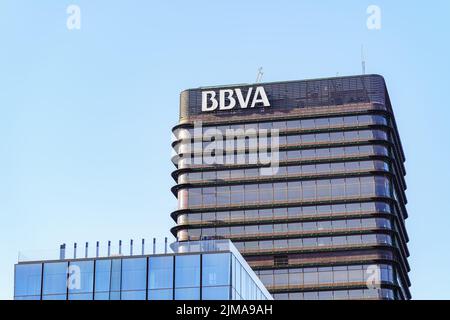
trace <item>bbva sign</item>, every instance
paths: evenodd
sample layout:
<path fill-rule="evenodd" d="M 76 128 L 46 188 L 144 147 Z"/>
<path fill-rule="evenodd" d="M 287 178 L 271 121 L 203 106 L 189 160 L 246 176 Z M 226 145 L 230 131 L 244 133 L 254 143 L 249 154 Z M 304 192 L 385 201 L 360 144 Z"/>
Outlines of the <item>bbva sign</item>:
<path fill-rule="evenodd" d="M 219 95 L 218 99 L 216 91 L 202 91 L 202 111 L 205 112 L 213 111 L 217 109 L 222 110 L 229 110 L 238 106 L 243 109 L 248 108 L 253 108 L 257 105 L 263 107 L 270 107 L 270 103 L 267 97 L 265 90 L 263 86 L 259 86 L 255 88 L 250 87 L 246 95 L 243 94 L 241 88 L 231 89 L 225 89 L 219 90 Z"/>

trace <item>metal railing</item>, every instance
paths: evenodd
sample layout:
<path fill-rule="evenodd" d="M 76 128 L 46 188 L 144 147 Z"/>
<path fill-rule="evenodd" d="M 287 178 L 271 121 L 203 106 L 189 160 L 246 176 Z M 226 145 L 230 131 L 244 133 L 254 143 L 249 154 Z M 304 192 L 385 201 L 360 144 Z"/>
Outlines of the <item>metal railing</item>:
<path fill-rule="evenodd" d="M 63 244 L 60 245 L 59 249 L 41 250 L 21 250 L 18 254 L 18 262 L 47 261 L 98 258 L 115 257 L 121 257 L 158 254 L 171 253 L 166 237 L 163 242 L 157 242 L 155 237 L 149 246 L 144 238 L 139 241 L 132 240 L 125 242 L 121 240 L 114 242 L 110 241 L 104 242 L 97 241 L 92 247 L 88 241 L 82 244 L 74 243 L 70 246 Z"/>

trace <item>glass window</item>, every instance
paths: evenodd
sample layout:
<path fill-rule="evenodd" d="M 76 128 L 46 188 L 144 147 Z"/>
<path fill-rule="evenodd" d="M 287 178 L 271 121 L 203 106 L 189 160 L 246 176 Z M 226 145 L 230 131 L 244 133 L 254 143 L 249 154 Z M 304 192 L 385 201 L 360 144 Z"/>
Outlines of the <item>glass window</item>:
<path fill-rule="evenodd" d="M 14 294 L 15 298 L 19 297 L 36 300 L 40 300 L 41 287 L 42 264 L 20 264 L 15 266 L 15 283 Z"/>
<path fill-rule="evenodd" d="M 218 254 L 203 254 L 202 259 L 202 286 L 213 286 L 230 285 L 230 253 L 220 253 Z"/>
<path fill-rule="evenodd" d="M 43 299 L 66 299 L 67 284 L 67 280 L 68 262 L 59 262 L 55 263 L 44 263 L 43 289 Z"/>
<path fill-rule="evenodd" d="M 330 197 L 332 193 L 331 192 L 331 185 L 330 180 L 318 180 L 317 183 L 317 197 L 322 198 L 326 197 Z"/>
<path fill-rule="evenodd" d="M 252 168 L 254 169 L 245 169 L 245 176 L 248 177 L 258 177 L 259 175 L 259 170 L 256 168 Z"/>
<path fill-rule="evenodd" d="M 332 180 L 332 186 L 331 184 L 332 190 L 332 197 L 335 198 L 339 198 L 345 196 L 345 180 L 343 179 L 334 179 L 336 180 Z"/>
<path fill-rule="evenodd" d="M 347 140 L 354 140 L 358 139 L 358 131 L 347 131 L 345 132 L 344 133 L 344 139 Z"/>
<path fill-rule="evenodd" d="M 122 299 L 125 300 L 129 299 L 136 300 L 145 299 L 146 282 L 147 270 L 147 258 L 137 258 L 135 259 L 123 259 L 122 264 Z"/>
<path fill-rule="evenodd" d="M 300 127 L 300 120 L 289 120 L 291 121 L 287 121 L 287 128 L 290 129 L 299 129 Z"/>
<path fill-rule="evenodd" d="M 218 171 L 217 174 L 217 179 L 229 179 L 230 177 L 230 171 L 226 170 L 224 171 Z"/>
<path fill-rule="evenodd" d="M 346 290 L 339 290 L 334 292 L 334 299 L 337 300 L 341 300 L 348 299 L 348 291 Z"/>
<path fill-rule="evenodd" d="M 316 247 L 317 245 L 317 238 L 306 238 L 304 239 L 303 240 L 303 246 L 306 247 Z"/>
<path fill-rule="evenodd" d="M 274 275 L 274 282 L 275 286 L 288 286 L 289 282 L 288 270 L 275 270 Z"/>
<path fill-rule="evenodd" d="M 258 225 L 247 225 L 249 226 L 245 226 L 244 231 L 245 229 L 245 234 L 247 235 L 251 235 L 258 234 L 259 230 L 259 229 Z"/>
<path fill-rule="evenodd" d="M 319 300 L 332 300 L 333 298 L 333 291 L 323 291 L 319 292 Z"/>
<path fill-rule="evenodd" d="M 291 217 L 300 217 L 302 213 L 302 209 L 298 207 L 291 207 L 293 208 L 288 208 L 288 216 Z"/>
<path fill-rule="evenodd" d="M 319 134 L 316 134 L 315 137 L 316 142 L 326 142 L 330 140 L 330 136 L 329 133 L 323 133 Z"/>
<path fill-rule="evenodd" d="M 191 181 L 198 181 L 202 180 L 201 173 L 202 172 L 192 172 L 188 174 L 190 182 Z"/>
<path fill-rule="evenodd" d="M 273 123 L 273 127 L 274 129 L 278 129 L 282 130 L 286 129 L 286 122 L 278 121 L 279 122 L 275 122 Z"/>
<path fill-rule="evenodd" d="M 202 292 L 202 300 L 229 300 L 230 298 L 231 287 L 229 286 L 222 286 L 218 287 L 203 287 Z"/>
<path fill-rule="evenodd" d="M 121 300 L 144 300 L 146 299 L 146 295 L 145 290 L 141 291 L 122 291 L 121 294 Z"/>
<path fill-rule="evenodd" d="M 203 172 L 203 180 L 215 180 L 216 178 L 216 172 L 212 171 L 206 171 L 208 172 Z"/>
<path fill-rule="evenodd" d="M 301 125 L 302 129 L 313 129 L 315 126 L 314 119 L 304 119 L 302 120 L 301 121 Z"/>
<path fill-rule="evenodd" d="M 273 209 L 273 215 L 275 219 L 283 217 L 287 217 L 287 208 L 275 208 L 277 209 Z"/>
<path fill-rule="evenodd" d="M 329 125 L 329 120 L 331 119 L 327 118 L 317 118 L 319 119 L 315 119 L 315 124 L 316 128 L 321 128 L 330 126 Z"/>
<path fill-rule="evenodd" d="M 320 149 L 316 149 L 316 154 L 318 158 L 320 158 L 329 157 L 330 153 L 330 152 L 329 148 L 318 148 Z"/>
<path fill-rule="evenodd" d="M 314 143 L 315 141 L 315 135 L 313 134 L 306 134 L 301 136 L 302 142 L 303 143 Z"/>
<path fill-rule="evenodd" d="M 274 282 L 273 275 L 273 271 L 271 270 L 262 270 L 258 275 L 258 276 L 263 284 L 267 287 L 268 286 L 273 286 Z"/>
<path fill-rule="evenodd" d="M 109 295 L 111 276 L 111 260 L 96 260 L 95 265 L 96 263 L 95 269 L 96 267 L 95 276 L 95 292 L 94 299 L 99 300 L 105 300 L 109 299 Z"/>
<path fill-rule="evenodd" d="M 120 300 L 121 280 L 122 259 L 114 259 L 112 260 L 111 261 L 111 266 L 110 287 L 110 292 L 109 299 L 114 300 Z"/>
<path fill-rule="evenodd" d="M 286 201 L 287 197 L 287 184 L 285 183 L 276 183 L 273 185 L 274 189 L 274 201 Z"/>
<path fill-rule="evenodd" d="M 311 271 L 308 267 L 308 269 L 304 269 L 304 275 L 303 273 L 304 279 L 304 284 L 307 285 L 314 285 L 318 283 L 318 274 L 314 269 L 314 267 Z"/>
<path fill-rule="evenodd" d="M 181 255 L 175 257 L 175 269 L 176 267 L 175 276 L 175 284 L 176 288 L 187 287 L 198 287 L 200 284 L 200 255 Z"/>
<path fill-rule="evenodd" d="M 176 288 L 175 293 L 175 300 L 196 300 L 200 299 L 200 292 L 199 288 L 200 284 L 200 255 L 183 255 L 175 257 L 175 284 Z"/>
<path fill-rule="evenodd" d="M 330 121 L 330 126 L 334 127 L 338 126 L 340 126 L 338 127 L 343 126 L 343 118 L 341 117 L 334 117 L 329 119 Z"/>
<path fill-rule="evenodd" d="M 348 117 L 344 117 L 344 124 L 346 125 L 350 125 L 354 126 L 358 124 L 358 118 L 355 116 L 346 116 Z"/>
<path fill-rule="evenodd" d="M 298 151 L 302 153 L 301 154 L 300 160 L 301 158 L 308 159 L 315 158 L 316 156 L 315 150 L 313 149 L 308 149 L 304 150 Z M 305 173 L 305 170 L 302 171 Z"/>
<path fill-rule="evenodd" d="M 316 210 L 317 210 L 318 215 L 330 215 L 332 213 L 331 208 L 331 206 L 329 205 L 325 205 L 321 206 L 317 206 Z"/>
<path fill-rule="evenodd" d="M 347 282 L 348 280 L 348 272 L 344 266 L 345 270 L 338 270 L 334 271 L 334 283 L 340 283 Z"/>
<path fill-rule="evenodd" d="M 302 192 L 303 200 L 314 199 L 315 199 L 316 195 L 316 182 L 314 181 L 303 181 L 302 184 Z"/>
<path fill-rule="evenodd" d="M 282 239 L 284 240 L 274 240 L 274 248 L 286 248 L 288 246 L 287 241 L 287 239 Z"/>
<path fill-rule="evenodd" d="M 42 296 L 42 300 L 66 300 L 67 295 L 65 294 L 59 294 L 57 295 L 44 295 Z"/>
<path fill-rule="evenodd" d="M 334 173 L 341 172 L 345 171 L 345 164 L 343 163 L 332 163 L 330 164 L 331 170 Z"/>
<path fill-rule="evenodd" d="M 319 271 L 319 283 L 322 284 L 329 284 L 333 283 L 333 275 L 332 268 L 320 268 Z"/>
<path fill-rule="evenodd" d="M 316 207 L 314 206 L 307 206 L 302 208 L 303 215 L 307 216 L 311 216 L 316 214 Z"/>
<path fill-rule="evenodd" d="M 289 135 L 291 136 L 287 136 L 287 144 L 293 145 L 291 144 L 297 144 L 301 143 L 301 140 L 299 135 Z"/>
<path fill-rule="evenodd" d="M 200 300 L 200 292 L 198 287 L 196 288 L 179 288 L 175 289 L 175 300 Z"/>
<path fill-rule="evenodd" d="M 359 282 L 364 280 L 363 272 L 360 267 L 358 270 L 349 270 L 349 275 L 348 273 L 349 278 L 349 282 Z"/>
<path fill-rule="evenodd" d="M 259 129 L 271 129 L 273 125 L 272 122 L 262 122 L 264 123 L 259 123 Z"/>
<path fill-rule="evenodd" d="M 331 132 L 330 135 L 330 140 L 333 141 L 340 141 L 344 140 L 344 133 L 342 132 Z M 336 155 L 341 155 L 344 153 L 344 149 L 342 148 L 334 148 L 332 151 L 333 154 Z"/>
<path fill-rule="evenodd" d="M 289 285 L 294 286 L 303 284 L 303 274 L 302 269 L 290 269 L 289 272 Z"/>
<path fill-rule="evenodd" d="M 173 300 L 173 289 L 156 289 L 154 290 L 149 290 L 148 295 L 148 299 L 151 300 Z"/>
<path fill-rule="evenodd" d="M 69 291 L 69 300 L 84 300 L 89 299 L 90 301 L 93 297 L 92 294 L 93 290 L 94 276 L 94 261 L 80 261 L 70 262 L 69 267 L 68 287 Z"/>
<path fill-rule="evenodd" d="M 90 293 L 82 293 L 70 294 L 69 296 L 69 300 L 92 300 L 93 298 L 93 294 L 92 292 Z"/>
<path fill-rule="evenodd" d="M 239 295 L 241 292 L 241 268 L 242 268 L 240 263 L 233 255 L 232 260 L 232 282 L 232 286 L 238 293 Z"/>
<path fill-rule="evenodd" d="M 173 287 L 173 257 L 169 256 L 165 257 L 149 257 L 149 289 L 164 289 Z"/>
<path fill-rule="evenodd" d="M 273 217 L 273 213 L 272 209 L 263 209 L 259 210 L 259 217 L 264 218 L 271 218 Z"/>

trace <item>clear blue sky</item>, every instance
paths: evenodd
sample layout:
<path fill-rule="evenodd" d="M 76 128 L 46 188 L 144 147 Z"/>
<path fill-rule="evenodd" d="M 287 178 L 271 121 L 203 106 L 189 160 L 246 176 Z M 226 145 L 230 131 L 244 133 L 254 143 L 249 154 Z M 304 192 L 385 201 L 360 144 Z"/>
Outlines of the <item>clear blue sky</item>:
<path fill-rule="evenodd" d="M 60 243 L 165 237 L 173 223 L 168 215 L 177 205 L 169 190 L 174 183 L 169 174 L 173 169 L 170 159 L 171 128 L 178 120 L 178 92 L 189 87 L 254 81 L 258 66 L 264 66 L 264 81 L 274 81 L 356 74 L 360 73 L 360 45 L 365 44 L 368 73 L 384 74 L 388 85 L 407 159 L 408 207 L 410 217 L 407 222 L 410 239 L 412 293 L 414 298 L 450 298 L 450 207 L 449 203 L 450 107 L 447 96 L 450 92 L 449 1 L 326 1 L 158 1 L 107 1 L 101 0 L 43 1 L 1 0 L 0 5 L 0 298 L 11 298 L 13 291 L 13 268 L 19 250 L 56 249 Z M 66 27 L 66 8 L 71 3 L 81 7 L 81 30 L 69 31 Z M 377 4 L 382 10 L 382 30 L 368 30 L 366 8 L 371 4 Z"/>

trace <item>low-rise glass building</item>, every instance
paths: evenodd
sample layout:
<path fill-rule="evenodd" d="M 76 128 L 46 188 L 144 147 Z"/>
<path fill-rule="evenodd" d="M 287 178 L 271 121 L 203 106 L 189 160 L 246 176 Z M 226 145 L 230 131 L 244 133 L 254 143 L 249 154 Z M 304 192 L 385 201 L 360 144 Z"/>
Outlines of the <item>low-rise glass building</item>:
<path fill-rule="evenodd" d="M 242 300 L 265 300 L 273 299 L 262 283 L 229 240 L 206 240 L 171 244 L 174 253 L 143 255 L 115 256 L 37 261 L 22 261 L 15 265 L 15 300 Z"/>

